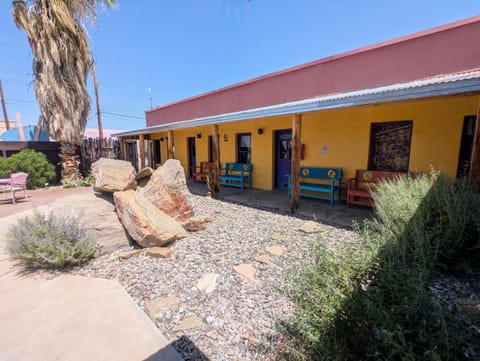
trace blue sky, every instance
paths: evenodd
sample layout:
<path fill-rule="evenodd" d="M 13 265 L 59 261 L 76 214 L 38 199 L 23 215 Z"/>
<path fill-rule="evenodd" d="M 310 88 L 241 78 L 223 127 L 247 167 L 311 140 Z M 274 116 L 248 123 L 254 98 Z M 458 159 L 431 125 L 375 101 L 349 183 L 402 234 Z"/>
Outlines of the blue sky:
<path fill-rule="evenodd" d="M 480 0 L 404 0 L 400 1 L 370 0 L 337 0 L 333 1 L 309 0 L 186 0 L 167 1 L 149 0 L 136 1 L 118 0 L 118 10 L 99 11 L 99 21 L 96 27 L 89 30 L 92 51 L 97 62 L 97 75 L 100 86 L 100 97 L 104 128 L 129 130 L 145 127 L 144 111 L 150 108 L 149 87 L 154 107 L 314 60 L 480 14 Z M 15 118 L 15 112 L 21 113 L 24 124 L 35 124 L 40 113 L 34 94 L 31 68 L 32 58 L 26 35 L 14 25 L 11 15 L 11 0 L 0 0 L 0 72 L 10 120 Z M 96 128 L 93 81 L 89 79 L 90 94 L 92 98 L 92 109 L 87 126 Z"/>

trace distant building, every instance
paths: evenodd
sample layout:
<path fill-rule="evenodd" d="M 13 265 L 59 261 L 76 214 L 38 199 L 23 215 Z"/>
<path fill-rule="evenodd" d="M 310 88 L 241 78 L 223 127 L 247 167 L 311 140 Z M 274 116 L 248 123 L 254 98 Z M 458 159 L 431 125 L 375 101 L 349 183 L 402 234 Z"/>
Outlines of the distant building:
<path fill-rule="evenodd" d="M 84 134 L 84 138 L 98 138 L 99 136 L 99 132 L 98 128 L 86 128 Z M 103 129 L 103 135 L 105 138 L 109 138 L 112 137 L 112 133 L 113 134 L 121 132 L 123 131 L 121 130 L 107 129 Z"/>
<path fill-rule="evenodd" d="M 7 129 L 5 121 L 0 121 L 0 135 L 4 133 Z M 9 121 L 9 126 L 10 128 L 14 128 L 15 126 L 15 122 L 13 121 Z"/>
<path fill-rule="evenodd" d="M 10 129 L 10 130 L 6 131 L 0 135 L 0 141 L 14 141 L 16 142 L 21 141 L 20 133 L 18 128 L 12 128 L 12 124 Z M 25 137 L 25 141 L 29 142 L 30 141 L 34 141 L 36 126 L 32 125 L 27 125 L 23 127 Z M 45 142 L 50 141 L 47 131 L 41 130 L 40 132 L 38 141 Z"/>

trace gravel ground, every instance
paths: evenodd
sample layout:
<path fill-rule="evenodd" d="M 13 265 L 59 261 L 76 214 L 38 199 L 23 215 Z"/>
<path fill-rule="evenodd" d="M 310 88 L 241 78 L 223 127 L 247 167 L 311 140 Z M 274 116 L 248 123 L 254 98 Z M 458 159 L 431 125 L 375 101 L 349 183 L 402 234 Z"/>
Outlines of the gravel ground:
<path fill-rule="evenodd" d="M 210 215 L 214 221 L 207 223 L 207 230 L 191 233 L 188 237 L 170 245 L 174 255 L 166 259 L 153 258 L 144 254 L 121 260 L 118 255 L 125 249 L 97 258 L 82 267 L 73 269 L 73 273 L 86 276 L 113 279 L 118 279 L 137 304 L 149 314 L 149 302 L 165 298 L 174 299 L 174 305 L 150 315 L 158 327 L 185 360 L 275 360 L 274 344 L 277 335 L 276 322 L 290 318 L 295 308 L 280 291 L 290 272 L 314 260 L 312 247 L 315 242 L 324 242 L 333 249 L 338 242 L 354 242 L 359 238 L 351 231 L 318 223 L 320 229 L 318 233 L 306 233 L 299 230 L 305 220 L 268 211 L 194 195 L 192 199 L 196 215 Z M 434 281 L 430 288 L 441 306 L 447 308 L 461 301 L 480 298 L 479 276 L 458 278 L 450 275 L 445 275 Z M 201 292 L 196 286 L 199 280 L 208 273 L 214 273 L 219 275 L 214 292 L 209 293 Z M 234 267 L 242 264 L 250 264 L 256 269 L 255 280 L 250 283 L 234 271 Z M 282 246 L 286 252 L 280 256 L 270 255 L 265 249 L 272 246 Z M 256 256 L 268 254 L 273 264 L 268 265 L 255 260 Z M 455 311 L 457 316 L 463 319 L 464 313 Z M 475 346 L 471 353 L 479 354 Z"/>
<path fill-rule="evenodd" d="M 172 244 L 173 256 L 165 259 L 152 258 L 143 254 L 124 260 L 119 260 L 119 251 L 100 257 L 73 271 L 76 274 L 104 278 L 117 278 L 141 308 L 145 308 L 147 301 L 162 297 L 178 297 L 178 305 L 153 317 L 157 325 L 185 360 L 263 360 L 274 357 L 269 344 L 276 334 L 275 323 L 287 319 L 293 312 L 293 306 L 278 290 L 284 284 L 287 270 L 313 261 L 312 244 L 320 239 L 334 248 L 335 243 L 355 240 L 355 234 L 350 231 L 320 224 L 320 233 L 304 233 L 298 229 L 306 222 L 297 218 L 211 199 L 206 197 L 193 196 L 195 215 L 211 215 L 213 220 L 205 230 L 193 233 L 186 238 Z M 195 287 L 200 278 L 207 273 L 215 273 L 219 275 L 216 288 L 212 293 L 201 292 Z M 265 248 L 278 245 L 287 249 L 282 256 L 269 255 L 273 264 L 267 265 L 256 261 L 255 257 L 266 253 Z M 255 281 L 248 282 L 234 271 L 233 267 L 244 263 L 251 264 L 256 270 Z M 185 326 L 185 320 L 191 320 L 193 315 L 197 325 Z"/>

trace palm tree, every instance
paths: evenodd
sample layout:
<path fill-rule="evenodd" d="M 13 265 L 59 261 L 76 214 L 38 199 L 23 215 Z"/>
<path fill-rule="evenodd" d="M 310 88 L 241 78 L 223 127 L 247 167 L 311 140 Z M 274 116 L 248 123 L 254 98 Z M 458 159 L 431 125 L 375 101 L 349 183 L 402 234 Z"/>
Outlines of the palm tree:
<path fill-rule="evenodd" d="M 113 8 L 116 4 L 116 0 L 12 0 L 12 12 L 14 20 L 17 26 L 26 32 L 33 55 L 33 68 L 35 93 L 43 116 L 47 123 L 50 136 L 61 143 L 60 157 L 62 161 L 62 182 L 75 182 L 81 179 L 78 156 L 74 155 L 76 147 L 81 144 L 90 108 L 90 101 L 86 84 L 91 62 L 89 46 L 85 26 L 85 21 L 96 22 L 96 6 L 100 3 L 105 6 Z"/>

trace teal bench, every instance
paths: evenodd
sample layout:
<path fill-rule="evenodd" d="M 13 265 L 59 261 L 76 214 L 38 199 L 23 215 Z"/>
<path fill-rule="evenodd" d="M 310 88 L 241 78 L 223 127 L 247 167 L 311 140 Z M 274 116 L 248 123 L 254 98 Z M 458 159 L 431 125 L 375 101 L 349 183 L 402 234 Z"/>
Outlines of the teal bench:
<path fill-rule="evenodd" d="M 329 200 L 332 207 L 334 202 L 335 194 L 337 194 L 337 200 L 340 201 L 341 186 L 340 185 L 342 174 L 341 168 L 328 168 L 306 167 L 300 167 L 300 196 L 325 200 Z M 291 178 L 288 173 L 288 196 L 290 199 L 291 191 Z M 318 180 L 319 182 L 312 183 L 310 180 Z"/>
<path fill-rule="evenodd" d="M 235 163 L 226 163 L 225 168 L 220 169 L 219 184 L 225 186 L 237 187 L 244 190 L 245 186 L 245 182 L 247 181 L 248 187 L 252 188 L 252 165 L 248 163 L 249 164 Z"/>

